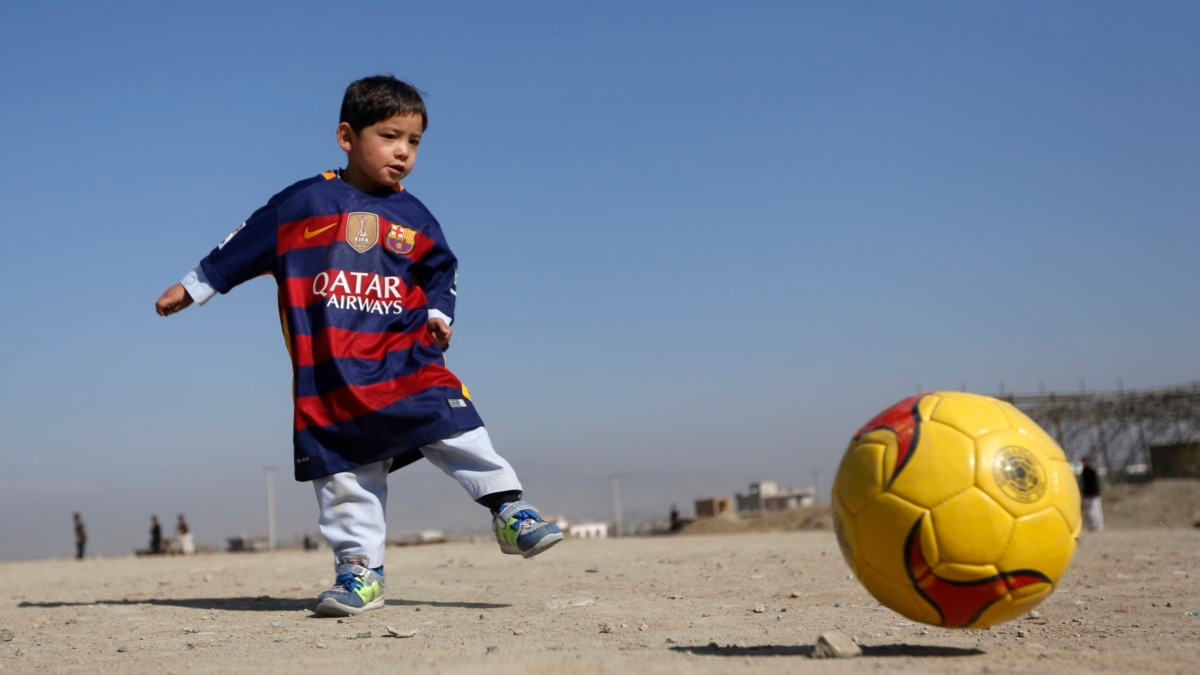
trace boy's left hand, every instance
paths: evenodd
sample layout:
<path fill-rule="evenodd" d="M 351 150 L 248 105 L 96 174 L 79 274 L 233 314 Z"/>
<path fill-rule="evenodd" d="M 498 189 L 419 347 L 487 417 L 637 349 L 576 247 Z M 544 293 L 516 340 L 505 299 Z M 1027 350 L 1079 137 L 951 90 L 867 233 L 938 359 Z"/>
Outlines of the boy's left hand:
<path fill-rule="evenodd" d="M 429 332 L 442 350 L 444 351 L 448 349 L 453 330 L 445 321 L 439 318 L 430 318 L 428 322 Z"/>

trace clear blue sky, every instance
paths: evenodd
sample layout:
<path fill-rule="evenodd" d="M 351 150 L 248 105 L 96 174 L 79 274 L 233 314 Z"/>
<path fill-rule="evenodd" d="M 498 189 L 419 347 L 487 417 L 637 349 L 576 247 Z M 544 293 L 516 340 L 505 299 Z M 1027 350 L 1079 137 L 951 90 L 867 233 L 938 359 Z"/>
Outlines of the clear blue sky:
<path fill-rule="evenodd" d="M 266 531 L 266 467 L 274 465 L 280 539 L 316 528 L 312 488 L 290 479 L 290 375 L 268 279 L 166 320 L 153 315 L 152 302 L 268 197 L 299 179 L 343 164 L 333 137 L 342 90 L 358 76 L 391 72 L 425 90 L 432 121 L 408 187 L 436 213 L 460 259 L 460 293 L 451 366 L 470 387 L 493 436 L 543 510 L 578 519 L 611 517 L 611 475 L 619 475 L 625 519 L 664 516 L 673 502 L 688 516 L 697 497 L 730 495 L 760 478 L 805 488 L 819 470 L 826 490 L 850 434 L 877 411 L 918 390 L 965 388 L 982 393 L 1157 387 L 1200 380 L 1200 2 L 942 2 L 268 3 L 244 2 L 0 2 L 0 198 L 8 234 L 0 255 L 0 559 L 71 555 L 71 511 L 84 513 L 95 553 L 122 554 L 146 544 L 149 515 L 188 514 L 199 542 L 223 547 L 225 537 Z M 392 476 L 391 533 L 486 526 L 486 513 L 425 463 Z"/>

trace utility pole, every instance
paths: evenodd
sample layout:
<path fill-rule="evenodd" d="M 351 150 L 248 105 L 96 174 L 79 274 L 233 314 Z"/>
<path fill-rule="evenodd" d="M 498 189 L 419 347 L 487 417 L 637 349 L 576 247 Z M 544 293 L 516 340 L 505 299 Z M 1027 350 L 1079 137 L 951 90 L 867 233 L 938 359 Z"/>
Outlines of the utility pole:
<path fill-rule="evenodd" d="M 611 478 L 614 512 L 614 537 L 622 537 L 622 520 L 619 489 L 619 475 L 615 474 L 611 476 Z"/>
<path fill-rule="evenodd" d="M 266 475 L 267 512 L 268 530 L 268 549 L 272 551 L 276 549 L 276 529 L 273 475 L 276 467 L 272 466 L 264 467 Z"/>

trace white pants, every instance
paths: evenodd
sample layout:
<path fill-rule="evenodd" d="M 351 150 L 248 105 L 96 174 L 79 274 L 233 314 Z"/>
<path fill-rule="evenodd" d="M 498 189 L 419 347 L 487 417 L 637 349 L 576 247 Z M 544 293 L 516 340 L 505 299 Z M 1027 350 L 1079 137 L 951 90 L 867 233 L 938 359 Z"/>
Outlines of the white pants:
<path fill-rule="evenodd" d="M 383 566 L 386 541 L 386 519 L 387 477 L 391 459 L 313 480 L 320 513 L 319 528 L 333 552 L 335 561 L 346 555 L 366 555 L 371 567 Z M 493 493 L 521 489 L 521 485 L 511 465 L 496 453 L 485 428 L 479 427 L 421 448 L 424 457 L 463 486 L 473 501 Z"/>
<path fill-rule="evenodd" d="M 1088 530 L 1093 531 L 1100 531 L 1104 529 L 1103 515 L 1101 501 L 1101 497 L 1097 496 L 1095 497 L 1083 497 L 1082 501 L 1084 522 Z"/>

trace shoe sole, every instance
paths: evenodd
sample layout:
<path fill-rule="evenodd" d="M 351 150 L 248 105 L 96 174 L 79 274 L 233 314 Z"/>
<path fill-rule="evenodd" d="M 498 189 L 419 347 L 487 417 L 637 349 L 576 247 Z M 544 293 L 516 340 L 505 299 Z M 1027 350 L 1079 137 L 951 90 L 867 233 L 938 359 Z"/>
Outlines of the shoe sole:
<path fill-rule="evenodd" d="M 325 616 L 338 617 L 342 617 L 360 614 L 366 611 L 380 608 L 384 606 L 384 601 L 383 597 L 379 597 L 360 608 L 353 607 L 343 604 L 332 598 L 326 598 L 320 601 L 315 610 L 317 614 Z"/>
<path fill-rule="evenodd" d="M 541 553 L 563 540 L 565 536 L 560 532 L 546 535 L 527 551 L 518 553 L 524 558 L 528 559 Z"/>

